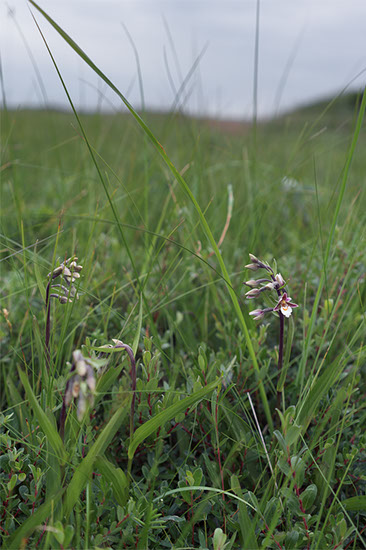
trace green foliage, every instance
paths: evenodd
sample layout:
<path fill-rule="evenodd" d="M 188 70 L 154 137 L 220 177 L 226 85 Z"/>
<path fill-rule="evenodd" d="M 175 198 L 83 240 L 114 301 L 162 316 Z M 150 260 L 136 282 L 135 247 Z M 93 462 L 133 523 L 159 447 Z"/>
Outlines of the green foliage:
<path fill-rule="evenodd" d="M 139 116 L 129 105 L 132 115 L 79 115 L 77 132 L 72 114 L 49 112 L 2 112 L 3 157 L 1 338 L 0 497 L 3 504 L 0 523 L 4 548 L 205 548 L 209 549 L 274 548 L 364 548 L 366 438 L 364 321 L 366 253 L 363 243 L 366 199 L 363 116 L 364 102 L 354 114 L 349 103 L 335 101 L 324 113 L 305 111 L 257 126 L 255 149 L 248 129 L 237 135 L 176 114 Z M 271 314 L 260 326 L 253 323 L 241 294 L 242 282 L 249 278 L 243 269 L 250 251 L 274 264 L 274 257 L 298 308 L 286 324 L 283 372 L 277 373 L 278 318 Z M 46 273 L 75 252 L 83 266 L 78 292 L 80 299 L 68 304 L 51 303 L 50 358 L 44 350 Z M 79 421 L 74 400 L 67 406 L 63 439 L 59 434 L 63 398 L 70 373 L 73 350 L 80 349 L 95 371 L 96 388 L 83 419 Z M 137 361 L 137 389 L 133 390 L 131 361 L 123 349 L 102 348 L 114 338 L 130 344 Z M 64 34 L 66 40 L 91 67 L 87 56 Z M 132 122 L 137 122 L 144 135 L 136 133 Z M 226 223 L 228 231 L 217 247 Z M 106 81 L 101 69 L 92 67 Z"/>

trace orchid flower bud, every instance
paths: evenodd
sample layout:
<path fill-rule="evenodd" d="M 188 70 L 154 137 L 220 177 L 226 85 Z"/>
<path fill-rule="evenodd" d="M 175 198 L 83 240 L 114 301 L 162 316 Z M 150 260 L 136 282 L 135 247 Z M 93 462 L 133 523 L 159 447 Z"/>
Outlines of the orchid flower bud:
<path fill-rule="evenodd" d="M 253 263 L 261 264 L 259 263 L 261 263 L 257 257 L 250 253 L 249 252 L 249 256 Z"/>
<path fill-rule="evenodd" d="M 259 295 L 261 291 L 259 289 L 255 288 L 246 293 L 245 296 L 249 299 L 255 298 L 255 297 Z"/>
<path fill-rule="evenodd" d="M 253 319 L 256 320 L 262 319 L 264 317 L 264 313 L 263 310 L 259 309 L 257 309 L 250 312 L 249 313 L 250 316 L 253 316 Z"/>
<path fill-rule="evenodd" d="M 259 283 L 258 281 L 260 280 L 256 280 L 253 279 L 246 281 L 244 284 L 250 287 L 256 288 L 256 286 L 257 288 Z"/>
<path fill-rule="evenodd" d="M 245 268 L 248 269 L 255 271 L 257 271 L 258 270 L 260 266 L 257 264 L 255 263 L 252 263 L 245 265 Z"/>

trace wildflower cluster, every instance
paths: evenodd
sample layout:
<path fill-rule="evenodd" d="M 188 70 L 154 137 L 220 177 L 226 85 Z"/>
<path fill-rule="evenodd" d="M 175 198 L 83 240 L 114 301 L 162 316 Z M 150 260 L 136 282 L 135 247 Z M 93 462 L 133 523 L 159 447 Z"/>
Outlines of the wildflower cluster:
<path fill-rule="evenodd" d="M 287 318 L 291 316 L 292 309 L 298 307 L 298 305 L 292 302 L 285 289 L 286 284 L 281 274 L 279 273 L 275 275 L 273 269 L 267 264 L 261 261 L 252 254 L 249 254 L 251 261 L 251 263 L 245 266 L 248 270 L 256 271 L 262 268 L 268 272 L 268 278 L 252 279 L 243 283 L 252 288 L 245 295 L 248 299 L 252 299 L 258 296 L 263 292 L 270 290 L 276 291 L 278 299 L 274 306 L 262 309 L 255 309 L 249 313 L 255 320 L 259 320 L 263 318 L 265 314 L 275 311 L 278 311 Z"/>
<path fill-rule="evenodd" d="M 90 363 L 87 358 L 85 358 L 80 350 L 75 350 L 73 353 L 73 363 L 71 368 L 71 372 L 75 373 L 69 380 L 66 387 L 64 402 L 66 407 L 69 406 L 73 398 L 78 399 L 77 412 L 77 416 L 80 421 L 83 417 L 86 410 L 87 401 L 91 407 L 94 403 L 94 396 L 96 384 L 96 380 L 93 366 Z"/>
<path fill-rule="evenodd" d="M 62 305 L 73 301 L 74 298 L 78 300 L 78 295 L 75 287 L 73 283 L 80 277 L 80 273 L 82 269 L 82 266 L 77 264 L 77 257 L 73 256 L 62 263 L 51 272 L 48 274 L 49 282 L 48 290 L 50 289 L 56 291 L 49 294 L 49 298 L 57 298 Z M 61 276 L 62 284 L 54 284 L 53 281 Z"/>

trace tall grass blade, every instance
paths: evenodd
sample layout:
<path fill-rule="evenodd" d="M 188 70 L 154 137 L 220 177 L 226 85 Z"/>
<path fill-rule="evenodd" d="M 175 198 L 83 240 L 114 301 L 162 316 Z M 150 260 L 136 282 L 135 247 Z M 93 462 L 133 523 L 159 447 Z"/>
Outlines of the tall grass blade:
<path fill-rule="evenodd" d="M 306 337 L 304 349 L 301 359 L 301 361 L 296 379 L 296 383 L 302 387 L 304 383 L 306 363 L 312 339 L 316 316 L 323 287 L 325 283 L 327 267 L 336 226 L 346 187 L 351 165 L 353 158 L 360 133 L 365 112 L 366 104 L 366 91 L 365 89 L 362 99 L 357 118 L 351 144 L 348 152 L 343 171 L 340 189 L 332 221 L 331 227 L 326 246 L 323 262 L 323 268 L 317 292 L 314 300 L 313 307 Z"/>
<path fill-rule="evenodd" d="M 66 452 L 61 438 L 56 429 L 39 404 L 35 395 L 34 394 L 27 377 L 26 373 L 19 368 L 18 372 L 30 404 L 33 410 L 33 412 L 46 436 L 48 441 L 61 463 L 64 463 L 66 456 Z"/>

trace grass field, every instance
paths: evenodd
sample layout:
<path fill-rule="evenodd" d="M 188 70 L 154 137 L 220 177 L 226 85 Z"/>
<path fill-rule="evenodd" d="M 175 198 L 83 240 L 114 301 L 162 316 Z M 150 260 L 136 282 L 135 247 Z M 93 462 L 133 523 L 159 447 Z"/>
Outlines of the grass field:
<path fill-rule="evenodd" d="M 143 114 L 148 129 L 141 127 L 137 114 L 71 114 L 48 111 L 2 112 L 1 207 L 1 369 L 0 484 L 2 507 L 0 527 L 4 548 L 108 548 L 309 549 L 366 547 L 365 336 L 365 286 L 366 138 L 362 120 L 365 104 L 361 96 L 346 96 L 255 126 L 194 120 L 181 115 Z M 272 309 L 279 299 L 270 289 L 249 300 L 242 282 L 264 275 L 245 268 L 250 253 L 269 264 L 285 281 L 286 289 L 298 306 L 289 318 L 277 310 L 254 322 L 249 312 L 265 304 Z M 65 259 L 77 255 L 75 264 Z"/>

